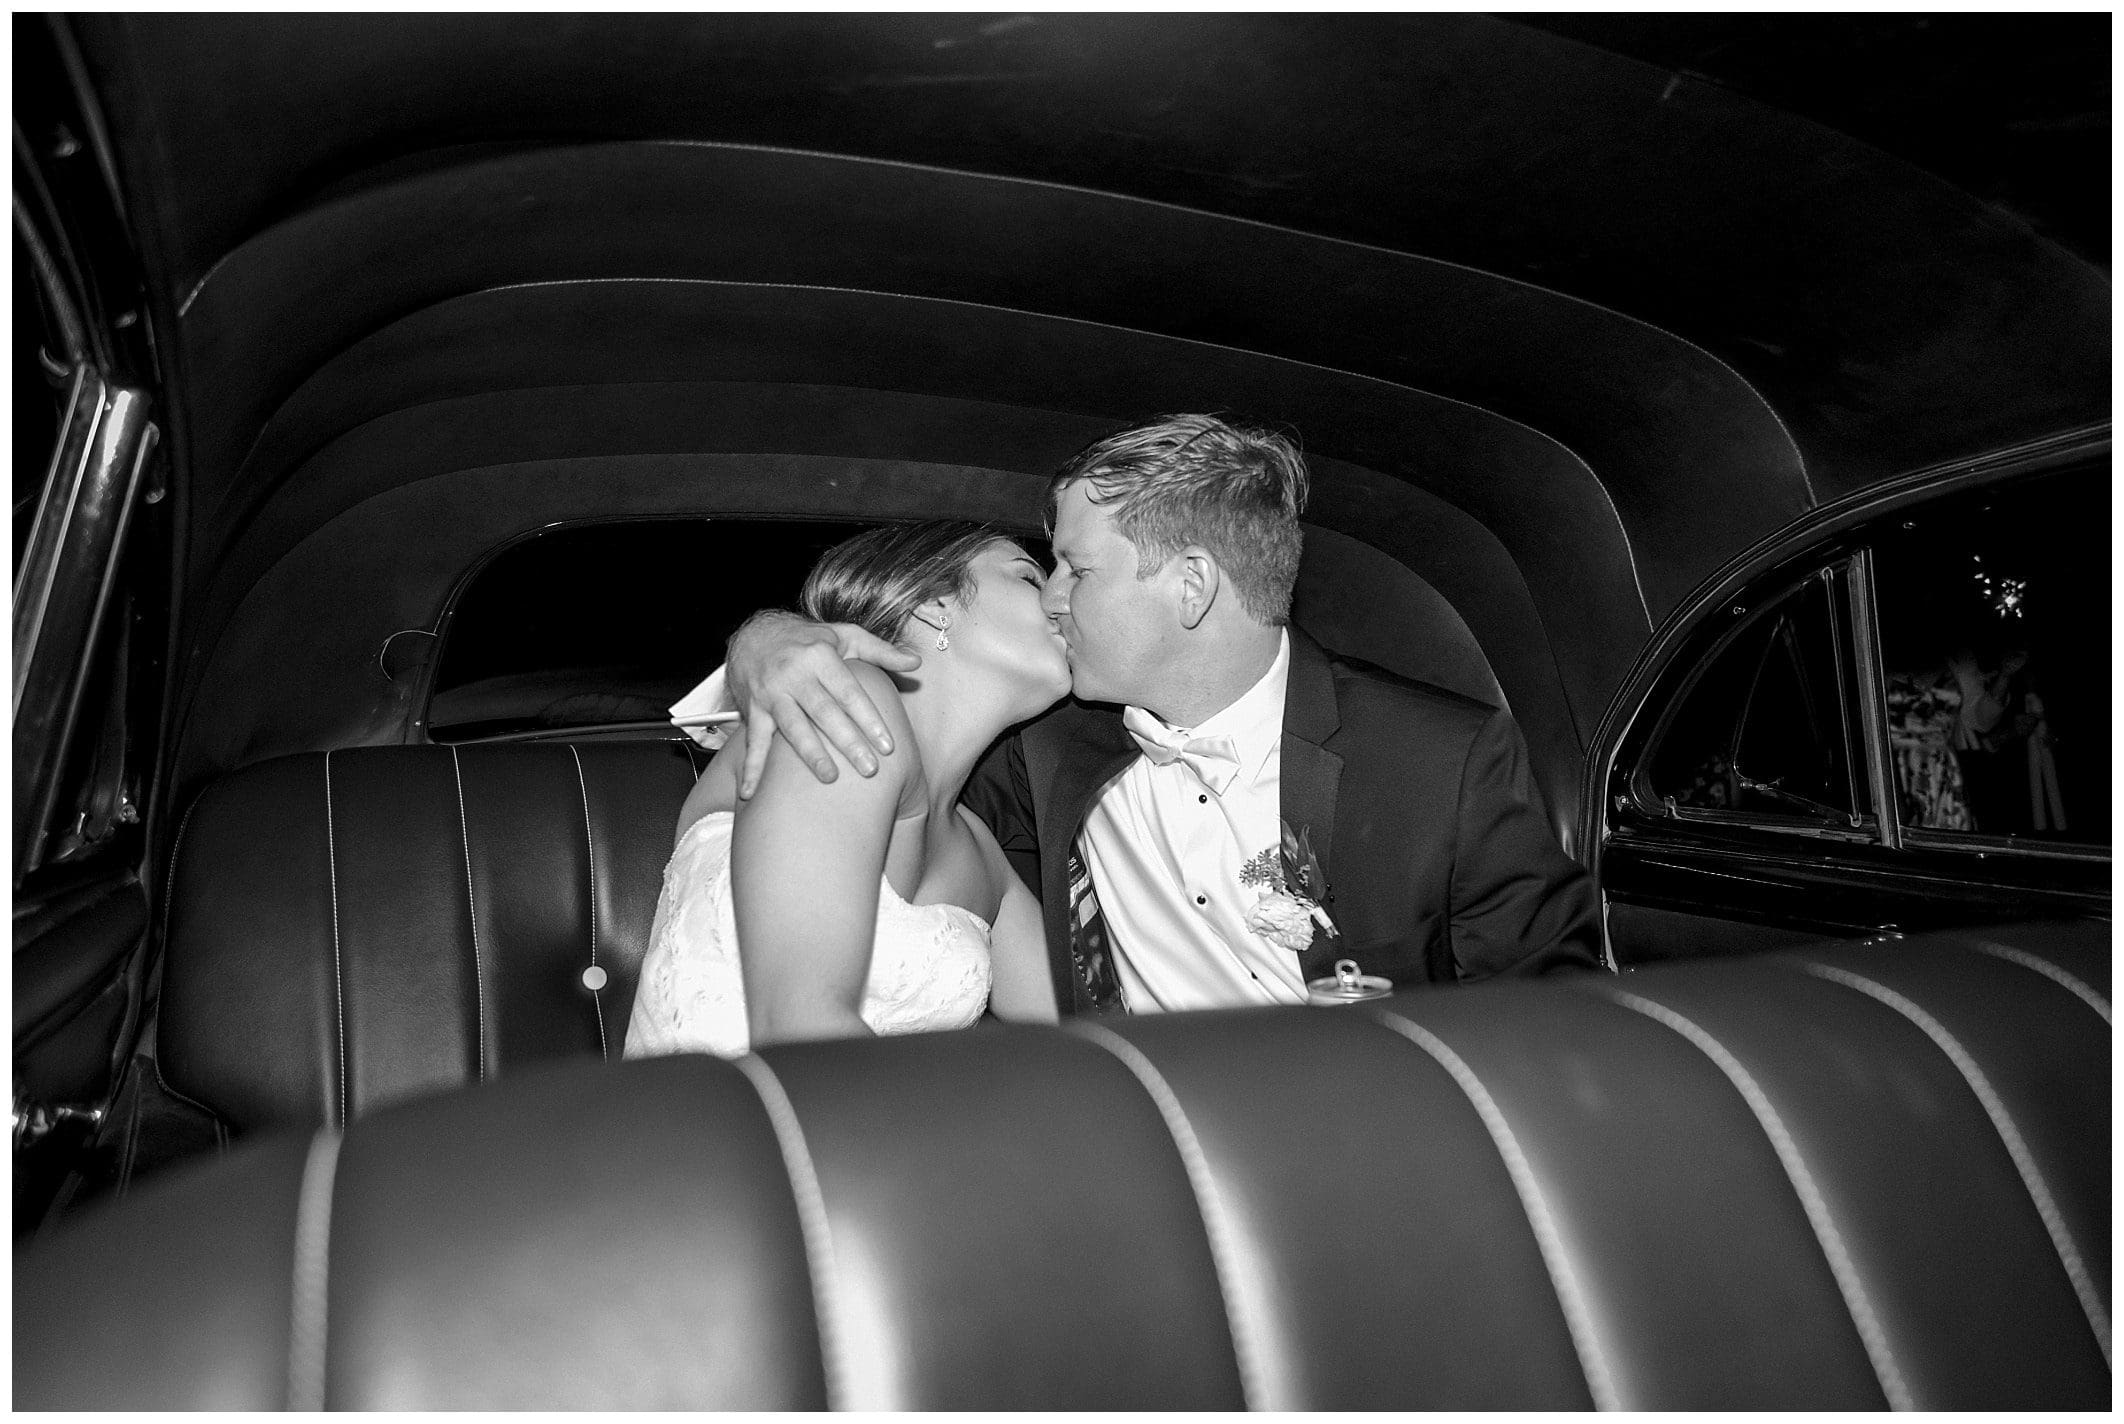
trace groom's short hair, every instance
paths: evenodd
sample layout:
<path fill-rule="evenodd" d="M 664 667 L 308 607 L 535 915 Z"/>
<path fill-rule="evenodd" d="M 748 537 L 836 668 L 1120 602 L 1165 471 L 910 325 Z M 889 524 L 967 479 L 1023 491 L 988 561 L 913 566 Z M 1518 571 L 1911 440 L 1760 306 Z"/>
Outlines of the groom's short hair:
<path fill-rule="evenodd" d="M 1234 585 L 1242 607 L 1254 620 L 1272 627 L 1286 623 L 1302 550 L 1300 520 L 1310 484 L 1302 457 L 1291 439 L 1271 431 L 1234 425 L 1209 414 L 1168 416 L 1095 442 L 1070 459 L 1050 480 L 1048 510 L 1050 533 L 1058 499 L 1073 482 L 1088 481 L 1091 502 L 1111 508 L 1112 523 L 1139 551 L 1139 577 L 1149 577 L 1184 547 L 1196 544 L 1208 550 Z"/>

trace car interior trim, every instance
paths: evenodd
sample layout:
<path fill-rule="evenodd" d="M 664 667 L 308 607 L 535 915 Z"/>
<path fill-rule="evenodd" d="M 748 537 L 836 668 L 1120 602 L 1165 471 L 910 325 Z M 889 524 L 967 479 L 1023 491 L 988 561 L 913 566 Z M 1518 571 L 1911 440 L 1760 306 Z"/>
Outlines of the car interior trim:
<path fill-rule="evenodd" d="M 2111 1335 L 2109 1317 L 2100 1300 L 2083 1257 L 2059 1211 L 2055 1199 L 2015 1123 L 1974 1058 L 1936 1018 L 1903 995 L 1874 980 L 1839 967 L 1810 962 L 1804 966 L 1809 973 L 1869 995 L 1908 1019 L 1934 1042 L 1962 1076 L 1992 1122 L 2024 1184 L 2097 1341 L 2105 1365 L 2111 1364 Z"/>
<path fill-rule="evenodd" d="M 890 1396 L 856 1370 L 849 1346 L 856 1334 L 845 1321 L 830 1219 L 803 1127 L 775 1070 L 756 1054 L 748 1053 L 732 1060 L 754 1089 L 766 1113 L 782 1157 L 788 1185 L 794 1197 L 815 1308 L 816 1325 L 824 1377 L 825 1406 L 828 1411 L 892 1407 L 882 1402 Z"/>
<path fill-rule="evenodd" d="M 1852 588 L 1849 622 L 1844 630 L 1854 643 L 1860 692 L 1861 726 L 1880 843 L 1892 850 L 1902 847 L 1903 834 L 1891 747 L 1872 548 L 1860 547 L 1848 559 Z"/>
<path fill-rule="evenodd" d="M 1540 1183 L 1503 1112 L 1468 1064 L 1436 1035 L 1416 1023 L 1381 1008 L 1371 1015 L 1429 1055 L 1449 1074 L 1469 1100 L 1498 1151 L 1518 1195 L 1550 1278 L 1596 1410 L 1617 1411 L 1624 1408 L 1597 1324 Z"/>
<path fill-rule="evenodd" d="M 2112 859 L 2111 848 L 2105 845 L 2083 842 L 2036 840 L 2018 836 L 1988 835 L 1982 832 L 1943 832 L 1934 828 L 1904 825 L 1899 831 L 1902 846 L 1952 852 L 1982 858 L 2002 855 L 2055 860 L 2106 863 Z"/>
<path fill-rule="evenodd" d="M 1792 1184 L 1818 1240 L 1891 1409 L 1910 1410 L 1916 1406 L 1841 1233 L 1806 1162 L 1766 1094 L 1733 1053 L 1699 1025 L 1666 1006 L 1618 988 L 1610 993 L 1615 1002 L 1669 1027 L 1706 1055 L 1726 1076 L 1755 1115 Z"/>

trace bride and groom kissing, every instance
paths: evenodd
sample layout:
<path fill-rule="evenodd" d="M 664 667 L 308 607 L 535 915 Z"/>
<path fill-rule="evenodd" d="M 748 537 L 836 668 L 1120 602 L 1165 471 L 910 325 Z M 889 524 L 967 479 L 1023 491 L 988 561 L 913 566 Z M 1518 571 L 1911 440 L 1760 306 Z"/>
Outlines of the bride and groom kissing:
<path fill-rule="evenodd" d="M 768 1042 L 965 1027 L 988 1009 L 1006 1020 L 1306 1002 L 1306 984 L 1343 958 L 1403 986 L 1598 964 L 1592 887 L 1537 811 L 1521 736 L 1505 711 L 1329 653 L 1288 623 L 1308 474 L 1288 439 L 1202 415 L 1179 415 L 1097 441 L 1050 480 L 1051 572 L 998 531 L 950 521 L 873 530 L 826 553 L 804 586 L 804 615 L 760 614 L 733 637 L 724 677 L 743 718 L 682 809 L 627 1037 L 627 1055 L 699 1050 L 734 1055 Z"/>

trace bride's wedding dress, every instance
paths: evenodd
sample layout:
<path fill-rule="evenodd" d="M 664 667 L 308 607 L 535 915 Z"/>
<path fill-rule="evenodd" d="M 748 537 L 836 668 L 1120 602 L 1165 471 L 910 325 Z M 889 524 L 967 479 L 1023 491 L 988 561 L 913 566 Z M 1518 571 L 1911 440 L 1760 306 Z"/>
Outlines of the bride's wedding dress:
<path fill-rule="evenodd" d="M 734 815 L 719 810 L 702 816 L 684 831 L 668 864 L 624 1044 L 624 1058 L 701 1050 L 732 1057 L 749 1051 L 749 1034 L 731 893 L 730 852 Z M 979 915 L 953 904 L 909 904 L 881 877 L 873 951 L 859 1016 L 876 1033 L 890 1035 L 970 1026 L 983 1012 L 991 986 L 990 927 Z"/>

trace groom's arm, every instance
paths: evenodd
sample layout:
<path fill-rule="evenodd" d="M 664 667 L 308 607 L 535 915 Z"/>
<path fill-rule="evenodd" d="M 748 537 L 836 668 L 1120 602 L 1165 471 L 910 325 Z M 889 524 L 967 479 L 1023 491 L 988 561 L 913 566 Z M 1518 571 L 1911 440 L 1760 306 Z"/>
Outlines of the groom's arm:
<path fill-rule="evenodd" d="M 1503 973 L 1536 974 L 1560 967 L 1598 968 L 1600 942 L 1593 884 L 1582 868 L 1563 852 L 1539 809 L 1522 739 L 1507 713 L 1492 714 L 1477 732 L 1463 766 L 1451 898 L 1451 935 L 1456 976 L 1464 982 Z"/>
<path fill-rule="evenodd" d="M 823 624 L 781 610 L 765 610 L 748 619 L 729 639 L 724 668 L 729 696 L 743 717 L 747 741 L 738 783 L 739 798 L 750 798 L 759 782 L 777 731 L 821 783 L 832 783 L 838 772 L 828 742 L 863 777 L 877 772 L 877 756 L 892 752 L 892 741 L 881 713 L 847 664 L 851 658 L 891 671 L 910 672 L 920 666 L 920 655 L 892 645 L 851 624 Z"/>

